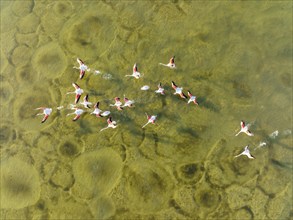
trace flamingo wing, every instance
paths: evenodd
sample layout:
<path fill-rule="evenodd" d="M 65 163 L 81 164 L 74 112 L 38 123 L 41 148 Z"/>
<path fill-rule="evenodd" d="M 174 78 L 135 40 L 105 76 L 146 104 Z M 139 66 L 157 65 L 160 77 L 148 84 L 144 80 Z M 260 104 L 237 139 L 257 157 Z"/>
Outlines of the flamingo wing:
<path fill-rule="evenodd" d="M 75 99 L 75 104 L 77 104 L 81 96 L 80 94 L 76 94 Z"/>
<path fill-rule="evenodd" d="M 245 127 L 245 123 L 242 119 L 240 124 L 241 126 L 241 128 L 243 128 Z"/>
<path fill-rule="evenodd" d="M 44 123 L 47 119 L 49 116 L 48 114 L 45 114 L 41 122 L 42 123 Z"/>
<path fill-rule="evenodd" d="M 79 89 L 80 87 L 77 85 L 79 84 L 73 83 L 72 84 L 75 89 Z"/>
<path fill-rule="evenodd" d="M 172 88 L 176 90 L 177 86 L 174 82 L 173 80 L 172 82 Z"/>
<path fill-rule="evenodd" d="M 138 71 L 136 62 L 133 67 L 133 72 L 137 72 Z"/>
<path fill-rule="evenodd" d="M 94 106 L 94 108 L 99 108 L 99 102 L 97 102 Z"/>
<path fill-rule="evenodd" d="M 80 64 L 78 65 L 81 65 L 85 63 L 79 58 L 77 58 L 77 62 Z"/>
<path fill-rule="evenodd" d="M 82 79 L 83 78 L 85 74 L 85 70 L 80 70 L 80 79 Z"/>
<path fill-rule="evenodd" d="M 110 124 L 112 123 L 112 118 L 110 116 L 107 120 L 107 123 Z"/>
<path fill-rule="evenodd" d="M 75 116 L 73 120 L 74 121 L 78 120 L 79 119 L 81 115 L 79 114 Z"/>

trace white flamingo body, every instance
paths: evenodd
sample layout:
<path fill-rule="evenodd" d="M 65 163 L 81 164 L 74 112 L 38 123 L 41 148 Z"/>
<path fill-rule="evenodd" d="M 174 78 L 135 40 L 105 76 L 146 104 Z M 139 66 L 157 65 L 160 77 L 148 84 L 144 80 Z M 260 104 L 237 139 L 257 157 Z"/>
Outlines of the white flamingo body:
<path fill-rule="evenodd" d="M 150 87 L 147 85 L 143 85 L 145 86 L 141 87 L 142 88 L 140 89 L 145 91 L 149 89 Z"/>
<path fill-rule="evenodd" d="M 34 109 L 36 110 L 40 110 L 44 111 L 42 113 L 38 113 L 37 116 L 40 115 L 44 115 L 43 119 L 42 119 L 41 123 L 44 123 L 52 112 L 52 108 L 43 107 L 39 107 L 39 108 Z"/>
<path fill-rule="evenodd" d="M 105 112 L 101 113 L 101 116 L 104 117 L 110 115 L 111 112 L 109 111 L 103 111 Z"/>
<path fill-rule="evenodd" d="M 250 153 L 249 148 L 248 150 L 248 146 L 249 145 L 245 146 L 244 151 L 238 155 L 234 156 L 236 157 L 240 157 L 238 156 L 244 155 L 248 157 L 250 159 L 254 159 L 254 158 Z"/>
<path fill-rule="evenodd" d="M 241 127 L 240 131 L 234 136 L 238 136 L 240 133 L 244 133 L 248 135 L 249 136 L 254 136 L 254 134 L 249 131 L 249 126 L 251 125 L 247 124 L 249 125 L 245 125 L 245 123 L 242 119 L 240 124 L 241 126 Z"/>

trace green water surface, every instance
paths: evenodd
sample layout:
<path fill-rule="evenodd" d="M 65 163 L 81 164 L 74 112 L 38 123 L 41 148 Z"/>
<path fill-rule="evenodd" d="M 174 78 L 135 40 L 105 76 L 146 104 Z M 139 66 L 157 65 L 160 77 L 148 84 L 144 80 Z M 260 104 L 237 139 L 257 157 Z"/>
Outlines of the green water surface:
<path fill-rule="evenodd" d="M 0 86 L 1 128 L 0 133 L 1 179 L 1 219 L 198 219 L 291 219 L 293 215 L 292 202 L 292 1 L 153 1 L 103 1 L 1 0 L 1 71 Z M 89 95 L 89 101 L 95 103 L 99 101 L 101 110 L 110 110 L 112 119 L 116 121 L 119 127 L 98 132 L 107 125 L 106 118 L 97 118 L 88 111 L 76 122 L 72 121 L 70 105 L 74 100 L 74 95 L 65 95 L 72 90 L 74 81 Z M 172 94 L 171 80 L 175 82 L 187 95 L 187 89 L 197 96 L 198 106 Z M 122 99 L 124 95 L 135 102 L 135 107 L 121 111 L 109 106 L 117 95 Z M 46 123 L 40 123 L 42 119 L 34 109 L 41 106 L 54 108 Z M 79 71 L 75 69 L 77 56 L 91 69 L 83 79 L 79 79 Z M 240 119 L 250 123 L 253 137 L 242 134 L 235 137 L 240 128 Z M 131 74 L 135 62 L 143 77 L 138 79 L 124 77 Z M 141 128 L 147 121 L 145 114 L 157 115 L 157 123 Z M 177 69 L 170 69 L 159 64 L 168 62 L 174 54 Z M 243 156 L 235 158 L 248 145 L 254 160 Z M 166 90 L 166 96 L 154 93 L 160 81 Z M 144 85 L 149 85 L 150 89 L 146 91 L 139 90 Z M 93 70 L 99 70 L 102 74 L 95 75 Z M 270 134 L 278 130 L 276 138 Z M 261 142 L 266 142 L 265 146 L 259 147 Z"/>

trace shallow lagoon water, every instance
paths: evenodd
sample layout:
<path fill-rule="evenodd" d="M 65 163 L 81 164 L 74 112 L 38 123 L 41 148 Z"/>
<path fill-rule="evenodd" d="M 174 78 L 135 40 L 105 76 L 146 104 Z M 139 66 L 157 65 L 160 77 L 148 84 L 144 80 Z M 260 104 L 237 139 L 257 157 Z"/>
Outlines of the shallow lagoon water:
<path fill-rule="evenodd" d="M 139 1 L 1 1 L 1 136 L 1 219 L 292 219 L 292 18 L 292 1 L 248 1 L 244 2 L 232 1 Z M 118 128 L 99 132 L 106 124 L 106 120 L 86 113 L 76 122 L 66 115 L 75 96 L 64 94 L 73 90 L 71 82 L 76 82 L 88 93 L 91 102 L 100 101 L 100 109 L 111 111 L 113 119 L 118 121 Z M 174 95 L 171 86 L 172 80 L 198 97 L 199 106 L 187 105 L 185 101 Z M 119 112 L 109 105 L 115 96 L 124 96 L 136 101 L 134 108 Z M 53 107 L 53 113 L 43 125 L 34 109 L 41 106 Z M 72 68 L 77 65 L 76 57 L 81 58 L 91 69 L 81 81 L 78 71 Z M 252 124 L 251 130 L 256 136 L 236 135 L 242 119 Z M 233 158 L 248 144 L 256 160 L 250 160 L 245 157 Z M 145 113 L 159 115 L 156 124 L 141 128 L 146 121 Z M 138 68 L 144 77 L 137 79 L 123 77 L 132 73 L 132 65 L 138 63 Z M 176 70 L 157 65 L 166 62 L 175 54 Z M 159 82 L 166 88 L 166 96 L 161 96 L 154 93 Z M 144 85 L 149 85 L 150 89 L 146 91 L 139 90 Z M 277 130 L 279 134 L 275 138 L 269 135 Z M 94 75 L 93 70 L 100 70 L 102 74 Z M 257 148 L 261 142 L 267 142 L 265 146 Z M 57 111 L 57 106 L 65 106 Z"/>

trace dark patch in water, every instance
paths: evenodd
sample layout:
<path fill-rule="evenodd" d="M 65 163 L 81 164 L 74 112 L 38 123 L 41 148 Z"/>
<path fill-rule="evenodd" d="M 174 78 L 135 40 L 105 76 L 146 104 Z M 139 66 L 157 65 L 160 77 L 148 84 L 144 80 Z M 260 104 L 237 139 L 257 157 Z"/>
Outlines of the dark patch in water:
<path fill-rule="evenodd" d="M 218 195 L 218 193 L 213 190 L 204 190 L 198 193 L 200 194 L 197 195 L 199 199 L 198 199 L 201 205 L 208 208 L 216 207 L 219 203 L 220 199 L 220 195 Z"/>
<path fill-rule="evenodd" d="M 10 140 L 12 135 L 12 131 L 11 131 L 10 127 L 3 125 L 5 126 L 1 126 L 0 129 L 0 143 L 6 143 Z"/>
<path fill-rule="evenodd" d="M 237 98 L 251 98 L 252 96 L 251 88 L 249 88 L 249 87 L 245 82 L 241 83 L 243 82 L 239 82 L 235 80 L 233 82 L 232 80 L 232 85 L 235 90 L 235 94 Z"/>
<path fill-rule="evenodd" d="M 270 160 L 272 164 L 277 166 L 281 168 L 292 169 L 292 164 L 290 163 L 284 163 L 274 159 L 272 159 Z"/>
<path fill-rule="evenodd" d="M 289 88 L 292 88 L 292 75 L 289 73 L 283 73 L 280 77 L 281 81 L 283 85 Z"/>
<path fill-rule="evenodd" d="M 85 122 L 87 121 L 82 120 L 78 120 L 78 122 L 80 126 L 80 128 L 79 133 L 83 134 L 87 134 L 92 132 L 92 130 L 88 123 Z"/>
<path fill-rule="evenodd" d="M 198 97 L 197 100 L 198 104 L 199 102 L 199 107 L 203 107 L 213 111 L 215 112 L 219 112 L 220 111 L 220 107 L 207 100 L 205 97 Z"/>
<path fill-rule="evenodd" d="M 59 148 L 60 153 L 64 156 L 67 157 L 72 157 L 77 155 L 78 153 L 79 155 L 80 150 L 77 145 L 69 141 L 64 142 L 66 143 L 61 144 L 61 146 Z"/>
<path fill-rule="evenodd" d="M 186 134 L 189 136 L 191 136 L 193 138 L 199 138 L 199 136 L 194 129 L 193 129 L 189 127 L 180 127 L 176 130 L 181 133 Z"/>

